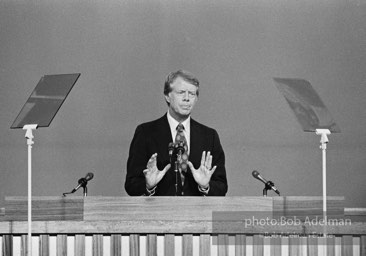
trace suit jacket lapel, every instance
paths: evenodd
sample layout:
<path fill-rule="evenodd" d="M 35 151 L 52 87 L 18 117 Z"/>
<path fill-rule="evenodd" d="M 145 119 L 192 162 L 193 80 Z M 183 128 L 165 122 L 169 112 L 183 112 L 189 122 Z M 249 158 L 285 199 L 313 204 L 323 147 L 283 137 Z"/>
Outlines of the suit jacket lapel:
<path fill-rule="evenodd" d="M 158 140 L 159 146 L 160 158 L 161 156 L 164 163 L 166 162 L 169 163 L 168 145 L 172 142 L 172 137 L 170 127 L 167 118 L 166 114 L 159 120 L 159 124 L 156 131 L 156 138 L 154 138 L 154 139 Z"/>
<path fill-rule="evenodd" d="M 193 164 L 195 168 L 198 168 L 200 164 L 202 153 L 203 142 L 203 138 L 201 132 L 197 123 L 195 120 L 191 119 L 190 136 L 190 150 L 189 159 Z"/>

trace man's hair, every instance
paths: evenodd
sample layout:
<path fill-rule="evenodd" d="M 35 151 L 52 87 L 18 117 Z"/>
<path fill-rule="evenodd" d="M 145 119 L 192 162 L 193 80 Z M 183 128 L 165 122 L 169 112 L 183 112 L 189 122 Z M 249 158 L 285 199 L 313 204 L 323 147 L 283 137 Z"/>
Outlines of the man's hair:
<path fill-rule="evenodd" d="M 177 70 L 179 71 L 172 72 L 168 75 L 165 81 L 164 86 L 164 95 L 167 95 L 172 91 L 171 84 L 179 77 L 188 82 L 196 86 L 197 88 L 197 97 L 199 93 L 199 82 L 197 78 L 195 77 L 190 73 L 184 70 Z"/>

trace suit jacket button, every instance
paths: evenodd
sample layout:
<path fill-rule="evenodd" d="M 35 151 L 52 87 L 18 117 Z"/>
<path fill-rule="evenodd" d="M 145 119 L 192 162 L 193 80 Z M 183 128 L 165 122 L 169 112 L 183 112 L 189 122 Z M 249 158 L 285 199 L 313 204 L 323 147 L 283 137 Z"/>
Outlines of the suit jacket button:
<path fill-rule="evenodd" d="M 182 192 L 181 194 L 183 197 L 184 193 L 184 192 Z"/>

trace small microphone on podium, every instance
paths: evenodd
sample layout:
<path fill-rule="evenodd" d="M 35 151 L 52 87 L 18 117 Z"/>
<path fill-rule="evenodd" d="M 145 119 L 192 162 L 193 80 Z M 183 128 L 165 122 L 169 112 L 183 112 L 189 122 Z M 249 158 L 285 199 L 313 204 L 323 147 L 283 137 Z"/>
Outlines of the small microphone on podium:
<path fill-rule="evenodd" d="M 280 195 L 280 193 L 278 189 L 273 185 L 273 182 L 269 181 L 268 181 L 262 177 L 258 171 L 254 170 L 252 173 L 253 177 L 261 181 L 267 186 L 268 186 L 275 192 L 279 195 Z"/>
<path fill-rule="evenodd" d="M 90 172 L 85 176 L 85 177 L 78 180 L 78 185 L 70 192 L 72 193 L 76 192 L 80 187 L 82 187 L 86 186 L 87 182 L 91 180 L 94 176 L 94 174 Z"/>

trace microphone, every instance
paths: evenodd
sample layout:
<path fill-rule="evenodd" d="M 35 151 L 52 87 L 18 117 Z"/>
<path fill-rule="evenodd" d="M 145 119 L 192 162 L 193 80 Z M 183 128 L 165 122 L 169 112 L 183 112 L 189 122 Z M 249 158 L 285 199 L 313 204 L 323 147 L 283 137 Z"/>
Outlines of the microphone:
<path fill-rule="evenodd" d="M 280 193 L 278 189 L 274 186 L 273 182 L 269 181 L 268 181 L 262 177 L 258 171 L 254 170 L 252 173 L 253 177 L 261 181 L 268 186 L 275 192 L 279 195 L 280 195 Z"/>
<path fill-rule="evenodd" d="M 172 142 L 170 142 L 168 146 L 169 157 L 171 158 L 172 157 L 175 146 L 176 145 Z"/>
<path fill-rule="evenodd" d="M 85 187 L 88 181 L 90 181 L 94 176 L 94 174 L 90 172 L 85 176 L 85 177 L 78 180 L 78 185 L 70 192 L 72 193 L 76 192 L 80 187 Z"/>
<path fill-rule="evenodd" d="M 177 152 L 178 155 L 181 155 L 185 152 L 184 143 L 185 142 L 182 141 L 178 142 L 176 145 L 175 143 L 175 148 Z"/>

